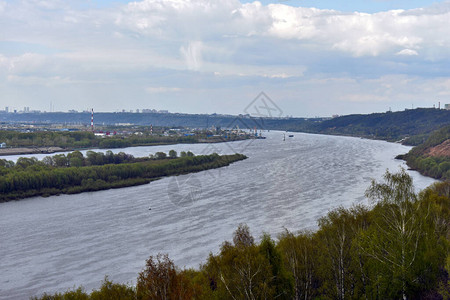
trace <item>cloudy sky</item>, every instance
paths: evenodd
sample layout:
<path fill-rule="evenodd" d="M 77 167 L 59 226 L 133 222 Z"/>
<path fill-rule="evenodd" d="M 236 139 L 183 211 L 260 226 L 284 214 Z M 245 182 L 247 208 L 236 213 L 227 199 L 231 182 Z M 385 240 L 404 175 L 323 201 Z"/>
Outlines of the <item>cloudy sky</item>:
<path fill-rule="evenodd" d="M 0 107 L 22 110 L 24 106 L 49 112 L 51 103 L 56 111 L 93 109 L 97 111 L 115 111 L 147 108 L 164 109 L 174 112 L 240 114 L 262 90 L 283 110 L 283 114 L 304 117 L 376 112 L 414 107 L 431 107 L 439 102 L 450 103 L 450 1 L 398 0 L 283 0 L 276 1 L 200 0 L 145 0 L 133 2 L 124 0 L 0 0 Z"/>

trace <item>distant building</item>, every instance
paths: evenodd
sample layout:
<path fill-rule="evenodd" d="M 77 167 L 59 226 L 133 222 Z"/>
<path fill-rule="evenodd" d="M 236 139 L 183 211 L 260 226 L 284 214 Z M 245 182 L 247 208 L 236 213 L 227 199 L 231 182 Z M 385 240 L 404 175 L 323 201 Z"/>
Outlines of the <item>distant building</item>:
<path fill-rule="evenodd" d="M 9 111 L 9 107 L 7 105 L 5 108 L 5 112 L 8 113 Z"/>
<path fill-rule="evenodd" d="M 157 113 L 158 111 L 154 109 L 142 109 L 142 113 Z"/>
<path fill-rule="evenodd" d="M 446 110 L 450 110 L 450 104 L 445 104 L 444 106 Z"/>
<path fill-rule="evenodd" d="M 0 143 L 0 148 L 6 148 L 6 144 L 7 143 L 4 142 Z"/>

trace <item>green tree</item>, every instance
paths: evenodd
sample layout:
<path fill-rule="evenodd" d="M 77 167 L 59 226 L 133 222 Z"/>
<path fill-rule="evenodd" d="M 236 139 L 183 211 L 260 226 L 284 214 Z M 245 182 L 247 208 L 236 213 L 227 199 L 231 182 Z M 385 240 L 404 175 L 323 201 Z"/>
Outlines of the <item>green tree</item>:
<path fill-rule="evenodd" d="M 139 275 L 137 283 L 137 295 L 138 299 L 147 300 L 187 300 L 191 299 L 194 292 L 188 279 L 182 274 L 178 273 L 172 260 L 170 260 L 167 254 L 158 254 L 156 257 L 150 256 L 146 263 L 146 267 Z"/>
<path fill-rule="evenodd" d="M 292 299 L 293 293 L 293 281 L 286 270 L 282 261 L 282 256 L 279 250 L 276 246 L 274 241 L 270 237 L 268 234 L 264 234 L 261 243 L 260 241 L 259 249 L 261 253 L 267 260 L 270 266 L 272 278 L 268 283 L 268 289 L 273 291 L 273 298 L 280 299 Z"/>
<path fill-rule="evenodd" d="M 107 278 L 109 277 L 106 276 L 99 290 L 94 290 L 90 295 L 89 300 L 103 300 L 107 299 L 120 300 L 136 300 L 136 292 L 134 287 L 126 286 L 128 285 L 114 283 Z"/>
<path fill-rule="evenodd" d="M 279 236 L 279 241 L 277 247 L 282 255 L 284 266 L 290 273 L 294 282 L 294 290 L 293 299 L 297 300 L 304 299 L 313 299 L 316 294 L 316 288 L 315 283 L 317 279 L 317 254 L 318 252 L 315 241 L 313 238 L 313 234 L 309 232 L 302 232 L 296 236 L 287 230 Z"/>
<path fill-rule="evenodd" d="M 270 264 L 265 253 L 263 254 L 255 243 L 247 225 L 240 224 L 234 234 L 233 239 L 233 245 L 229 242 L 224 242 L 221 248 L 220 254 L 217 256 L 210 255 L 205 271 L 212 282 L 211 286 L 214 290 L 214 296 L 218 299 L 273 299 L 276 292 L 274 286 L 272 285 L 273 277 Z"/>
<path fill-rule="evenodd" d="M 177 158 L 177 152 L 174 150 L 170 150 L 169 153 L 169 158 L 173 158 L 171 159 L 176 158 Z"/>
<path fill-rule="evenodd" d="M 156 159 L 165 159 L 167 156 L 167 154 L 163 152 L 156 152 L 155 155 Z"/>
<path fill-rule="evenodd" d="M 68 160 L 65 154 L 58 154 L 53 156 L 53 159 L 55 166 L 60 167 L 64 167 L 68 166 Z"/>
<path fill-rule="evenodd" d="M 360 246 L 363 253 L 379 264 L 377 268 L 384 281 L 384 287 L 388 289 L 389 297 L 399 297 L 406 299 L 411 292 L 410 288 L 418 278 L 414 271 L 418 268 L 420 251 L 425 240 L 424 217 L 421 213 L 421 208 L 418 202 L 412 183 L 412 179 L 403 168 L 399 173 L 393 174 L 387 171 L 384 176 L 384 183 L 378 183 L 374 181 L 366 193 L 369 198 L 377 202 L 374 212 L 375 214 L 374 223 L 367 232 L 361 234 Z"/>

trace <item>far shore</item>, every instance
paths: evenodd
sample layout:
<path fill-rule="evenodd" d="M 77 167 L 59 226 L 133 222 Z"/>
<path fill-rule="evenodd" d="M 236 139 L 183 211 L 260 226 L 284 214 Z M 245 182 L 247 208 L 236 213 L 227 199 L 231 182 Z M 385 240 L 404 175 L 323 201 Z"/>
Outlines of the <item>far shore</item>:
<path fill-rule="evenodd" d="M 66 149 L 59 147 L 29 147 L 31 148 L 25 147 L 18 147 L 16 148 L 0 148 L 0 156 L 18 155 L 25 154 L 50 154 L 58 152 L 69 151 L 70 151 L 70 149 Z"/>
<path fill-rule="evenodd" d="M 0 148 L 0 156 L 20 155 L 39 154 L 51 154 L 59 152 L 81 151 L 85 150 L 96 149 L 100 150 L 103 149 L 115 149 L 113 148 L 101 148 L 97 147 L 79 148 L 67 148 L 57 147 L 51 146 L 53 147 L 20 147 Z M 120 148 L 136 147 L 157 146 L 170 145 L 183 144 L 187 144 L 182 142 L 177 142 L 169 143 L 159 142 L 161 143 L 144 144 L 140 144 L 132 145 L 124 147 L 117 147 Z M 220 143 L 232 141 L 236 141 L 238 140 L 215 139 L 200 139 L 197 141 L 190 141 L 189 144 L 206 143 Z"/>

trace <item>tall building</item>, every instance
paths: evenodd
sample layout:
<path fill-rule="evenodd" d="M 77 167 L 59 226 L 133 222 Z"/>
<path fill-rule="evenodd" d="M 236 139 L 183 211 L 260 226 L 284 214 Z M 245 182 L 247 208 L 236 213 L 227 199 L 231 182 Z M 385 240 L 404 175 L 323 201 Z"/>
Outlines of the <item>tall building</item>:
<path fill-rule="evenodd" d="M 9 107 L 7 105 L 5 108 L 5 112 L 8 113 L 9 111 Z"/>
<path fill-rule="evenodd" d="M 445 104 L 445 106 L 444 106 L 446 110 L 450 110 L 450 104 Z"/>

